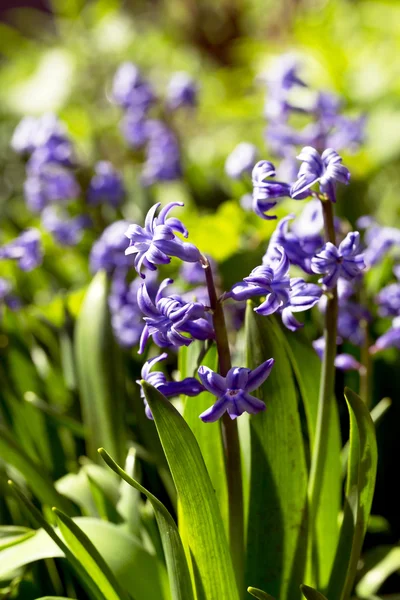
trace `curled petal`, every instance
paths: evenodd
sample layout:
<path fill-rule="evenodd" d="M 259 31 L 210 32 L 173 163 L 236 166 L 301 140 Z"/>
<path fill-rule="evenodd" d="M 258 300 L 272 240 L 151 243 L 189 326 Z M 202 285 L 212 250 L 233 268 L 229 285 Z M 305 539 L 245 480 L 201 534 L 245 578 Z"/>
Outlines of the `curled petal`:
<path fill-rule="evenodd" d="M 249 373 L 246 388 L 246 392 L 251 392 L 259 388 L 269 376 L 275 361 L 273 358 L 267 360 L 258 367 Z"/>
<path fill-rule="evenodd" d="M 200 419 L 204 422 L 208 423 L 217 421 L 226 411 L 229 405 L 229 400 L 224 396 L 218 400 L 215 404 L 205 411 L 200 415 Z"/>
<path fill-rule="evenodd" d="M 204 386 L 209 392 L 218 397 L 225 393 L 227 388 L 225 378 L 218 374 L 214 372 L 209 368 L 205 366 L 199 366 L 198 373 L 201 381 Z"/>

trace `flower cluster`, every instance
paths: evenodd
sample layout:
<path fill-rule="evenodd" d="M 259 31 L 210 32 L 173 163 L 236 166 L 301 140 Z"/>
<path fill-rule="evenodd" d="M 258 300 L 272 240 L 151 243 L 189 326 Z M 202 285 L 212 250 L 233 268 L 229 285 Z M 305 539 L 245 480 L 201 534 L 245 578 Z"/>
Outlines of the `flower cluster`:
<path fill-rule="evenodd" d="M 17 152 L 29 157 L 26 164 L 27 177 L 24 183 L 24 193 L 27 206 L 34 213 L 40 214 L 42 226 L 51 233 L 59 244 L 68 246 L 77 244 L 81 238 L 84 230 L 91 225 L 91 221 L 85 211 L 85 207 L 81 208 L 79 217 L 71 217 L 68 208 L 82 196 L 82 186 L 78 183 L 77 174 L 78 162 L 74 146 L 64 125 L 53 114 L 46 114 L 39 118 L 25 117 L 16 128 L 11 143 L 12 148 Z M 88 205 L 108 204 L 118 206 L 124 198 L 124 189 L 121 177 L 108 161 L 99 161 L 94 168 L 94 174 L 89 183 L 86 193 L 86 200 Z"/>
<path fill-rule="evenodd" d="M 40 232 L 36 229 L 32 228 L 27 230 L 26 230 L 15 239 L 0 247 L 0 260 L 9 259 L 15 260 L 22 271 L 31 271 L 40 265 L 43 257 Z"/>
<path fill-rule="evenodd" d="M 111 99 L 114 103 L 122 107 L 125 111 L 121 123 L 121 130 L 128 144 L 135 149 L 145 148 L 145 160 L 142 173 L 142 183 L 147 186 L 159 181 L 170 181 L 180 178 L 182 173 L 180 151 L 177 137 L 171 128 L 164 121 L 149 116 L 152 107 L 159 103 L 151 84 L 145 79 L 137 66 L 129 62 L 125 62 L 118 68 L 113 81 Z M 197 103 L 197 85 L 187 73 L 179 72 L 173 75 L 167 87 L 165 106 L 169 112 L 174 111 L 182 107 L 194 107 Z"/>

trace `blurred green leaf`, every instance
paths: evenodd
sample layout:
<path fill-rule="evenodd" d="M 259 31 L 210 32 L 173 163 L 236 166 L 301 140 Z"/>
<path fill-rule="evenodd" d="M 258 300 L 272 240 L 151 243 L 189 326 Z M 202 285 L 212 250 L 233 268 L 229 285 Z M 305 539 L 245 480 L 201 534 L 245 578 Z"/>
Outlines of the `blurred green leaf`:
<path fill-rule="evenodd" d="M 337 552 L 326 596 L 331 600 L 344 599 L 350 595 L 352 589 L 370 513 L 375 485 L 377 465 L 377 452 L 375 428 L 368 409 L 365 404 L 354 392 L 346 387 L 345 394 L 350 416 L 350 452 L 349 456 L 344 513 Z"/>
<path fill-rule="evenodd" d="M 365 564 L 363 567 L 363 574 L 356 586 L 357 597 L 362 598 L 368 598 L 377 594 L 377 593 L 386 580 L 394 573 L 400 570 L 400 546 L 384 546 L 373 548 L 365 557 Z"/>
<path fill-rule="evenodd" d="M 193 600 L 193 590 L 185 554 L 180 536 L 176 525 L 171 515 L 162 503 L 152 494 L 117 465 L 110 456 L 104 449 L 100 449 L 99 453 L 108 466 L 115 472 L 128 484 L 134 489 L 146 495 L 154 510 L 158 525 L 165 554 L 170 583 L 172 600 Z"/>
<path fill-rule="evenodd" d="M 271 357 L 275 358 L 275 364 L 268 379 L 255 394 L 266 403 L 266 411 L 250 417 L 251 465 L 249 511 L 247 546 L 247 563 L 246 582 L 253 582 L 262 588 L 269 588 L 273 594 L 281 600 L 298 595 L 299 586 L 303 578 L 307 544 L 306 495 L 307 479 L 304 449 L 297 403 L 295 383 L 282 332 L 274 318 L 265 318 L 254 312 L 252 303 L 248 303 L 246 317 L 247 366 L 252 370 Z"/>
<path fill-rule="evenodd" d="M 309 554 L 310 565 L 308 571 L 312 576 L 315 568 L 317 574 L 316 582 L 323 589 L 327 586 L 335 556 L 339 534 L 339 524 L 338 520 L 341 507 L 341 471 L 340 452 L 342 447 L 338 412 L 336 400 L 334 398 L 330 405 L 330 411 L 327 452 L 327 458 L 323 478 L 320 501 L 317 516 L 317 535 L 318 557 L 317 561 L 311 550 Z M 318 412 L 319 382 L 321 367 L 321 361 L 309 342 L 299 332 L 293 333 L 285 332 L 286 349 L 291 362 L 306 414 L 311 451 L 314 442 Z"/>
<path fill-rule="evenodd" d="M 197 595 L 206 600 L 211 600 L 219 597 L 235 600 L 239 598 L 226 537 L 215 494 L 198 444 L 188 425 L 169 401 L 153 387 L 142 381 L 143 388 L 154 418 L 158 433 L 166 455 L 177 490 L 185 522 L 185 541 L 188 545 L 187 551 L 190 555 L 195 578 Z"/>
<path fill-rule="evenodd" d="M 15 440 L 10 432 L 4 426 L 0 424 L 0 454 L 5 463 L 10 465 L 19 471 L 24 478 L 27 484 L 40 501 L 51 506 L 56 504 L 64 509 L 76 514 L 75 507 L 70 503 L 68 499 L 60 495 L 55 488 L 51 479 L 45 471 L 42 466 L 34 462 Z"/>
<path fill-rule="evenodd" d="M 24 527 L 8 525 L 2 525 L 0 528 L 0 551 L 19 543 L 32 536 L 35 532 L 31 529 Z"/>
<path fill-rule="evenodd" d="M 119 460 L 123 460 L 126 452 L 125 443 L 124 412 L 124 387 L 121 350 L 117 345 L 114 339 L 111 327 L 108 305 L 108 286 L 106 273 L 98 272 L 89 287 L 78 317 L 75 335 L 75 348 L 79 387 L 84 423 L 90 433 L 87 439 L 88 455 L 94 461 L 98 461 L 97 447 L 106 446 Z"/>

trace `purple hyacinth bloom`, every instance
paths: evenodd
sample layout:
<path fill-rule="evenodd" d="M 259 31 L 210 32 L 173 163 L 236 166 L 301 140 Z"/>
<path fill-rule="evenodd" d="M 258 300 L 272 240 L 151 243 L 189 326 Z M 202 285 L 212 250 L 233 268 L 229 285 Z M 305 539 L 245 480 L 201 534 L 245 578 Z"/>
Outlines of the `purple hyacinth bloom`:
<path fill-rule="evenodd" d="M 314 109 L 314 111 L 320 122 L 322 122 L 325 127 L 331 127 L 335 125 L 337 121 L 338 113 L 341 107 L 342 102 L 339 96 L 330 92 L 322 91 L 317 94 Z"/>
<path fill-rule="evenodd" d="M 269 87 L 277 89 L 289 90 L 296 85 L 298 86 L 307 87 L 303 80 L 299 77 L 297 73 L 299 66 L 299 61 L 292 53 L 287 53 L 277 57 L 274 61 L 267 75 L 267 83 Z"/>
<path fill-rule="evenodd" d="M 100 161 L 95 166 L 95 174 L 90 182 L 87 194 L 87 200 L 89 205 L 109 204 L 114 207 L 117 207 L 123 201 L 125 193 L 123 182 L 120 174 L 116 171 L 111 163 L 107 161 Z"/>
<path fill-rule="evenodd" d="M 369 350 L 372 355 L 380 351 L 393 347 L 400 350 L 400 317 L 396 317 L 392 323 L 392 327 L 388 331 L 378 338 L 373 346 Z"/>
<path fill-rule="evenodd" d="M 157 182 L 168 181 L 172 181 L 178 179 L 182 176 L 181 157 L 178 141 L 173 131 L 166 126 L 163 122 L 156 120 L 148 120 L 146 123 L 146 133 L 148 140 L 146 151 L 146 158 L 142 173 L 142 181 L 143 185 L 148 186 Z"/>
<path fill-rule="evenodd" d="M 336 202 L 335 187 L 335 182 L 338 181 L 347 185 L 350 179 L 350 174 L 347 168 L 341 164 L 342 159 L 333 148 L 325 149 L 321 156 L 316 149 L 310 146 L 306 146 L 302 150 L 297 158 L 303 162 L 299 170 L 298 179 L 293 185 L 291 189 L 291 196 L 295 199 L 301 199 L 307 196 L 303 194 L 311 195 L 310 188 L 319 181 L 319 184 L 321 193 L 326 194 L 332 202 Z"/>
<path fill-rule="evenodd" d="M 334 124 L 334 128 L 326 137 L 326 145 L 338 151 L 344 149 L 348 152 L 356 152 L 365 139 L 366 116 L 362 115 L 354 119 L 341 116 L 337 117 Z"/>
<path fill-rule="evenodd" d="M 31 211 L 36 213 L 40 212 L 49 204 L 55 202 L 67 202 L 79 196 L 80 189 L 73 173 L 63 166 L 56 163 L 43 164 L 40 172 L 33 174 L 28 174 L 28 177 L 24 184 L 24 193 L 27 205 Z"/>
<path fill-rule="evenodd" d="M 274 359 L 267 360 L 254 370 L 238 367 L 232 367 L 224 377 L 214 372 L 209 368 L 205 366 L 199 367 L 198 372 L 201 381 L 205 388 L 212 394 L 217 397 L 217 402 L 211 407 L 199 416 L 204 422 L 213 422 L 221 418 L 226 411 L 232 420 L 245 413 L 255 414 L 266 409 L 264 402 L 250 394 L 259 388 L 266 380 L 270 374 L 274 363 Z"/>
<path fill-rule="evenodd" d="M 278 248 L 277 253 L 279 259 L 257 267 L 241 282 L 235 284 L 229 292 L 223 298 L 232 298 L 240 301 L 247 300 L 256 296 L 266 296 L 266 300 L 253 310 L 258 313 L 264 316 L 272 314 L 287 304 L 289 300 L 290 281 L 288 272 L 290 264 L 286 254 L 282 248 Z"/>
<path fill-rule="evenodd" d="M 227 176 L 233 179 L 240 179 L 244 173 L 250 174 L 258 157 L 258 150 L 254 145 L 248 142 L 240 142 L 234 149 L 227 158 L 225 164 L 225 172 Z"/>
<path fill-rule="evenodd" d="M 128 109 L 142 111 L 147 111 L 156 99 L 150 85 L 143 77 L 138 67 L 129 61 L 121 64 L 114 76 L 112 91 L 112 99 L 114 103 Z"/>
<path fill-rule="evenodd" d="M 60 245 L 67 246 L 73 246 L 79 243 L 83 235 L 84 229 L 90 226 L 91 222 L 90 218 L 86 215 L 79 215 L 71 219 L 65 211 L 58 211 L 54 206 L 49 206 L 43 210 L 41 220 L 43 226 L 56 240 Z"/>
<path fill-rule="evenodd" d="M 272 216 L 265 214 L 270 210 L 275 207 L 279 198 L 290 197 L 290 186 L 283 182 L 267 180 L 266 178 L 275 177 L 275 167 L 270 161 L 262 160 L 255 165 L 252 172 L 253 194 L 253 209 L 256 214 L 262 218 L 267 220 L 276 219 L 276 216 Z"/>
<path fill-rule="evenodd" d="M 125 255 L 127 244 L 125 233 L 129 225 L 127 221 L 121 220 L 113 223 L 105 229 L 98 240 L 93 244 L 90 255 L 90 267 L 93 274 L 102 269 L 111 274 L 116 268 L 129 268 L 131 262 L 129 257 Z"/>
<path fill-rule="evenodd" d="M 3 304 L 12 310 L 17 310 L 21 305 L 19 298 L 12 294 L 12 290 L 11 283 L 7 280 L 0 276 L 0 305 Z"/>
<path fill-rule="evenodd" d="M 284 306 L 281 310 L 282 321 L 285 326 L 292 331 L 295 331 L 304 325 L 298 322 L 292 313 L 307 311 L 316 305 L 321 297 L 322 291 L 320 287 L 316 284 L 306 282 L 301 278 L 292 278 L 290 281 L 290 286 L 289 299 L 286 306 Z"/>
<path fill-rule="evenodd" d="M 336 355 L 334 363 L 335 367 L 339 370 L 346 371 L 350 371 L 354 370 L 361 373 L 365 372 L 365 367 L 353 356 L 347 353 L 342 353 Z M 312 343 L 314 349 L 318 355 L 322 361 L 325 348 L 325 341 L 323 336 Z"/>
<path fill-rule="evenodd" d="M 176 237 L 176 231 L 185 237 L 189 234 L 181 221 L 174 217 L 167 217 L 168 213 L 176 206 L 184 206 L 178 202 L 171 202 L 161 209 L 156 218 L 155 214 L 161 203 L 156 203 L 147 214 L 144 228 L 134 224 L 129 226 L 125 234 L 130 241 L 129 247 L 125 251 L 126 255 L 136 254 L 134 264 L 136 270 L 143 279 L 145 277 L 141 272 L 142 267 L 155 271 L 158 265 L 170 263 L 170 257 L 177 257 L 186 262 L 198 262 L 201 257 L 199 250 L 192 244 L 182 241 Z"/>
<path fill-rule="evenodd" d="M 188 377 L 180 381 L 168 381 L 165 374 L 160 371 L 155 371 L 151 372 L 152 367 L 157 363 L 167 358 L 167 354 L 163 353 L 160 355 L 150 359 L 144 363 L 141 372 L 141 378 L 160 391 L 167 398 L 183 395 L 193 397 L 198 395 L 205 390 L 204 386 L 194 377 Z M 141 385 L 141 381 L 137 381 L 141 388 L 141 396 L 144 401 L 146 415 L 149 419 L 153 419 L 152 414 L 147 402 Z"/>
<path fill-rule="evenodd" d="M 392 283 L 381 290 L 377 296 L 376 300 L 379 307 L 378 310 L 380 316 L 385 317 L 397 317 L 400 313 L 400 283 Z"/>
<path fill-rule="evenodd" d="M 391 248 L 400 246 L 400 230 L 394 227 L 383 227 L 376 223 L 372 217 L 368 216 L 358 218 L 357 225 L 360 229 L 365 229 L 365 243 L 366 247 L 364 256 L 366 264 L 369 267 L 373 266 L 382 260 L 383 257 L 388 253 Z"/>
<path fill-rule="evenodd" d="M 356 302 L 348 300 L 339 300 L 339 306 L 338 321 L 337 325 L 338 329 L 338 333 L 342 338 L 350 341 L 357 346 L 362 345 L 365 339 L 365 329 L 364 324 L 371 321 L 371 315 L 365 307 Z"/>
<path fill-rule="evenodd" d="M 169 109 L 174 110 L 186 106 L 192 107 L 196 106 L 198 89 L 196 82 L 191 76 L 184 72 L 178 72 L 173 74 L 168 84 L 167 91 L 166 102 Z"/>
<path fill-rule="evenodd" d="M 144 316 L 145 325 L 140 340 L 139 355 L 143 350 L 150 336 L 159 347 L 177 347 L 190 345 L 194 339 L 203 340 L 214 338 L 214 331 L 203 304 L 196 302 L 186 302 L 176 295 L 163 297 L 163 292 L 167 285 L 174 282 L 170 279 L 165 279 L 161 284 L 154 300 L 151 298 L 145 282 L 142 283 L 137 296 L 138 305 Z"/>
<path fill-rule="evenodd" d="M 325 275 L 320 281 L 329 289 L 335 286 L 339 277 L 343 277 L 344 279 L 351 280 L 359 276 L 365 266 L 363 255 L 360 252 L 360 237 L 358 232 L 350 232 L 341 243 L 337 247 L 333 244 L 329 242 L 314 256 L 311 262 L 312 270 L 316 273 Z"/>
<path fill-rule="evenodd" d="M 121 131 L 124 137 L 130 146 L 135 149 L 142 148 L 148 140 L 148 132 L 147 123 L 145 115 L 137 111 L 128 110 L 125 114 L 121 121 L 120 126 Z"/>
<path fill-rule="evenodd" d="M 31 271 L 42 263 L 43 253 L 41 243 L 41 237 L 40 232 L 36 229 L 32 228 L 26 230 L 16 238 L 3 246 L 0 250 L 0 259 L 12 259 L 17 260 L 19 268 L 24 271 Z"/>

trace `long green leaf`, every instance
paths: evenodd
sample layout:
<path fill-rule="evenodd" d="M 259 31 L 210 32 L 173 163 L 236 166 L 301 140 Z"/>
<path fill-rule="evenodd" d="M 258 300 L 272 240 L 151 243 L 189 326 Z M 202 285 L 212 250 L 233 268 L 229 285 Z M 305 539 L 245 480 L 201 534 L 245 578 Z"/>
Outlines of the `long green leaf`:
<path fill-rule="evenodd" d="M 57 509 L 54 508 L 60 530 L 63 537 L 68 547 L 96 583 L 106 600 L 128 600 L 129 596 L 123 591 L 114 575 L 104 559 L 87 536 L 72 519 Z"/>
<path fill-rule="evenodd" d="M 73 504 L 65 497 L 60 495 L 55 488 L 49 476 L 41 466 L 35 463 L 4 426 L 0 424 L 0 455 L 3 461 L 18 470 L 24 478 L 27 484 L 42 503 L 52 506 L 56 504 L 72 514 L 76 514 L 76 510 Z"/>
<path fill-rule="evenodd" d="M 309 559 L 312 563 L 308 569 L 309 573 L 316 571 L 317 575 L 316 583 L 322 590 L 327 586 L 335 556 L 339 535 L 339 526 L 338 519 L 341 506 L 341 462 L 340 458 L 341 446 L 341 437 L 337 405 L 336 401 L 330 403 L 330 410 L 327 448 L 327 460 L 324 472 L 316 525 L 317 543 L 317 561 L 313 553 L 309 553 Z M 299 332 L 294 333 L 286 332 L 285 336 L 287 352 L 293 368 L 305 410 L 311 450 L 314 444 L 318 409 L 319 385 L 321 362 L 311 345 Z"/>
<path fill-rule="evenodd" d="M 239 597 L 225 533 L 215 494 L 198 444 L 190 428 L 178 412 L 166 398 L 153 387 L 142 381 L 143 388 L 148 402 L 153 414 L 158 433 L 176 486 L 185 522 L 185 540 L 188 544 L 196 580 L 197 597 L 208 600 L 223 598 L 231 600 L 238 600 Z"/>
<path fill-rule="evenodd" d="M 376 595 L 380 588 L 389 576 L 400 570 L 400 546 L 386 546 L 374 548 L 371 552 L 374 556 L 375 560 L 373 565 L 371 565 L 371 558 L 367 556 L 366 565 L 366 571 L 357 584 L 356 591 L 358 598 L 368 598 Z"/>
<path fill-rule="evenodd" d="M 256 314 L 250 303 L 247 308 L 246 323 L 247 365 L 252 370 L 271 357 L 275 358 L 275 364 L 268 379 L 256 393 L 266 404 L 266 411 L 250 418 L 251 453 L 251 471 L 247 549 L 246 582 L 255 584 L 262 589 L 268 588 L 273 595 L 283 600 L 289 597 L 298 597 L 304 571 L 307 542 L 306 503 L 307 474 L 295 385 L 292 370 L 285 348 L 285 341 L 282 333 L 274 318 L 266 318 Z"/>
<path fill-rule="evenodd" d="M 104 449 L 100 449 L 99 453 L 108 466 L 115 472 L 128 484 L 146 496 L 153 507 L 159 528 L 167 565 L 170 582 L 172 600 L 193 600 L 193 590 L 188 567 L 181 539 L 176 525 L 170 513 L 158 499 L 139 483 L 131 477 L 120 467 L 115 462 Z"/>
<path fill-rule="evenodd" d="M 93 460 L 98 460 L 97 447 L 106 446 L 118 460 L 123 460 L 125 451 L 124 418 L 124 390 L 121 356 L 121 352 L 114 339 L 111 327 L 108 306 L 108 290 L 107 277 L 104 272 L 97 272 L 88 289 L 77 322 L 75 334 L 75 346 L 78 380 L 84 423 L 90 434 L 87 439 L 89 457 Z"/>
<path fill-rule="evenodd" d="M 374 424 L 365 403 L 353 392 L 346 387 L 345 394 L 350 417 L 350 449 L 346 487 L 346 495 L 343 522 L 341 528 L 338 548 L 332 573 L 327 592 L 328 600 L 345 600 L 350 596 L 355 576 L 370 513 L 375 485 L 377 465 L 377 450 Z"/>
<path fill-rule="evenodd" d="M 221 427 L 219 422 L 213 423 L 204 423 L 198 416 L 215 402 L 215 397 L 206 391 L 193 398 L 186 398 L 184 406 L 183 416 L 196 438 L 206 465 L 213 487 L 215 490 L 223 521 L 227 535 L 229 530 L 228 517 L 228 509 L 227 486 L 224 456 Z M 200 363 L 216 371 L 218 367 L 218 359 L 216 347 L 214 344 Z M 187 347 L 183 347 L 180 352 L 180 365 L 184 362 L 190 363 L 190 355 L 188 352 L 192 346 Z M 194 376 L 195 372 L 188 363 L 184 376 Z M 182 374 L 184 369 L 180 368 Z"/>

